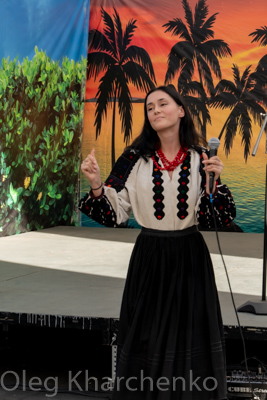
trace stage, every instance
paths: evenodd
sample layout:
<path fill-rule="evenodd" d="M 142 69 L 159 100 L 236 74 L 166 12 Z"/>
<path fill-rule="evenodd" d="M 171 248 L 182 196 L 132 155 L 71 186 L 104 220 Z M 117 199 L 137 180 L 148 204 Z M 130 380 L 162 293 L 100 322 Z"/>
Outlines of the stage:
<path fill-rule="evenodd" d="M 0 270 L 0 322 L 5 323 L 13 323 L 63 328 L 74 327 L 87 330 L 99 329 L 104 332 L 103 343 L 108 344 L 116 331 L 123 288 L 130 256 L 135 240 L 140 231 L 136 229 L 68 227 L 58 227 L 49 229 L 0 238 Z M 237 307 L 249 300 L 259 299 L 261 295 L 263 242 L 263 234 L 253 234 L 230 232 L 220 232 L 219 237 Z M 202 232 L 212 256 L 224 323 L 225 331 L 234 330 L 237 325 L 224 268 L 219 252 L 214 232 Z M 238 313 L 243 330 L 249 333 L 259 329 L 267 341 L 267 317 L 248 313 Z"/>
<path fill-rule="evenodd" d="M 60 227 L 0 238 L 0 297 L 1 353 L 0 374 L 9 370 L 16 371 L 20 375 L 24 369 L 29 375 L 46 377 L 52 374 L 61 376 L 63 390 L 68 386 L 68 371 L 89 371 L 92 376 L 102 377 L 114 375 L 114 366 L 111 359 L 117 333 L 121 300 L 129 260 L 136 238 L 140 231 L 135 229 L 68 227 Z M 220 232 L 219 236 L 237 308 L 248 301 L 260 299 L 262 287 L 263 247 L 263 234 L 251 234 L 235 232 Z M 202 232 L 212 256 L 222 312 L 226 344 L 229 377 L 243 366 L 243 349 L 223 264 L 219 254 L 215 232 Z M 253 368 L 259 361 L 266 364 L 265 343 L 267 339 L 267 316 L 248 313 L 238 313 L 242 330 L 246 343 L 249 366 Z M 8 396 L 5 389 L 4 396 Z M 237 380 L 234 375 L 235 385 Z"/>

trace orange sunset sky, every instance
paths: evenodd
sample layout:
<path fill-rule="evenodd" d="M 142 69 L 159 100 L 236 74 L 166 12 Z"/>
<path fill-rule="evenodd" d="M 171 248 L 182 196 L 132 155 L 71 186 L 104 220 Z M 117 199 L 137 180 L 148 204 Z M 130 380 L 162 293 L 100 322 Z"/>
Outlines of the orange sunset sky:
<path fill-rule="evenodd" d="M 123 31 L 130 19 L 136 20 L 137 28 L 134 33 L 131 44 L 142 47 L 148 52 L 151 59 L 156 77 L 157 85 L 163 84 L 167 67 L 167 58 L 172 46 L 181 39 L 176 36 L 172 36 L 170 32 L 166 33 L 162 25 L 176 18 L 181 18 L 185 23 L 185 15 L 181 0 L 172 1 L 142 0 L 102 0 L 91 0 L 89 29 L 96 29 L 103 31 L 104 26 L 101 18 L 100 5 L 112 16 L 114 6 L 120 16 Z M 251 43 L 252 38 L 247 35 L 267 24 L 267 0 L 207 0 L 209 12 L 208 17 L 218 12 L 213 28 L 214 38 L 223 40 L 229 45 L 233 56 L 220 59 L 222 78 L 232 80 L 232 65 L 237 64 L 242 75 L 245 68 L 252 64 L 251 73 L 261 57 L 267 53 L 267 48 L 259 47 L 258 43 Z M 86 99 L 95 97 L 101 76 L 99 75 L 96 81 L 91 80 L 87 82 Z M 132 97 L 144 97 L 144 93 L 137 91 L 134 87 L 130 87 Z M 197 0 L 188 0 L 193 13 Z M 176 85 L 177 78 L 172 82 Z"/>

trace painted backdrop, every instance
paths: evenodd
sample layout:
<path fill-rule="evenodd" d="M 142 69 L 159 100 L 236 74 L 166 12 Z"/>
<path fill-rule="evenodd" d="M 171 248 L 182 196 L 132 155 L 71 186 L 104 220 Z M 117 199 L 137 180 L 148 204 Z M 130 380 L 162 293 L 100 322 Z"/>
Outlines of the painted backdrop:
<path fill-rule="evenodd" d="M 123 150 L 140 132 L 143 120 L 143 101 L 146 92 L 151 86 L 171 83 L 185 96 L 198 130 L 207 138 L 218 137 L 221 142 L 219 154 L 225 165 L 222 179 L 232 190 L 237 206 L 237 216 L 236 223 L 246 232 L 263 232 L 265 177 L 266 156 L 265 151 L 265 137 L 262 138 L 256 157 L 252 157 L 251 153 L 262 125 L 267 103 L 267 30 L 266 0 L 253 0 L 249 2 L 226 0 L 181 0 L 175 1 L 159 0 L 149 0 L 141 3 L 137 1 L 92 0 L 90 8 L 90 26 L 88 52 L 86 98 L 82 154 L 83 159 L 92 148 L 96 148 L 96 156 L 99 162 L 103 181 L 108 175 L 112 166 Z M 88 182 L 82 176 L 82 194 L 88 191 Z M 98 225 L 83 216 L 82 225 Z M 132 217 L 128 226 L 133 227 L 138 226 Z"/>
<path fill-rule="evenodd" d="M 0 236 L 10 235 L 31 230 L 41 229 L 59 225 L 68 225 L 77 224 L 77 201 L 79 193 L 78 180 L 86 74 L 86 66 L 89 14 L 89 0 L 10 0 L 1 3 L 0 46 L 0 146 Z"/>

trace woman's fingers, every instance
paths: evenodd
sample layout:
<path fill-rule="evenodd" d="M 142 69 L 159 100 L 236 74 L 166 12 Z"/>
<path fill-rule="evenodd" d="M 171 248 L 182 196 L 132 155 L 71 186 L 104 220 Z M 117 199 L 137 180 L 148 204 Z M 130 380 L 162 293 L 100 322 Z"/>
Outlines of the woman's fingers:
<path fill-rule="evenodd" d="M 224 167 L 222 161 L 218 158 L 220 157 L 214 156 L 209 159 L 207 158 L 202 161 L 204 165 L 204 170 L 210 170 L 210 171 L 214 168 L 220 168 L 222 169 Z"/>
<path fill-rule="evenodd" d="M 95 157 L 95 151 L 93 148 L 91 151 L 84 160 L 81 165 L 81 170 L 89 181 L 91 186 L 92 184 L 93 186 L 94 187 L 99 187 L 101 183 L 101 175 L 99 166 Z"/>
<path fill-rule="evenodd" d="M 81 165 L 81 169 L 84 171 L 88 171 L 89 173 L 93 173 L 97 172 L 98 166 L 95 156 L 95 149 L 92 149 L 91 153 L 87 156 Z"/>
<path fill-rule="evenodd" d="M 214 172 L 215 176 L 215 181 L 221 174 L 224 166 L 222 162 L 218 156 L 214 156 L 209 159 L 206 153 L 203 153 L 203 159 L 204 169 L 206 173 L 213 172 Z"/>
<path fill-rule="evenodd" d="M 205 154 L 205 158 L 204 155 L 203 156 L 203 161 L 201 161 L 205 164 L 222 164 L 222 162 L 218 156 L 214 156 L 210 158 L 209 159 L 205 153 L 202 153 Z"/>

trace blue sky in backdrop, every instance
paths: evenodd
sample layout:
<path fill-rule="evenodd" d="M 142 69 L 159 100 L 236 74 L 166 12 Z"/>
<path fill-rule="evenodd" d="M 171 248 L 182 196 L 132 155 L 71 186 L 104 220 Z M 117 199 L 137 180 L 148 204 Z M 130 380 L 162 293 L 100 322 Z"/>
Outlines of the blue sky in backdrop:
<path fill-rule="evenodd" d="M 9 57 L 10 61 L 17 57 L 20 62 L 28 56 L 31 60 L 35 53 L 34 47 L 37 46 L 39 51 L 42 50 L 53 60 L 61 61 L 65 56 L 76 61 L 80 60 L 82 55 L 87 57 L 87 46 L 88 36 L 90 0 L 9 0 L 7 1 L 1 1 L 0 48 L 0 59 Z"/>

